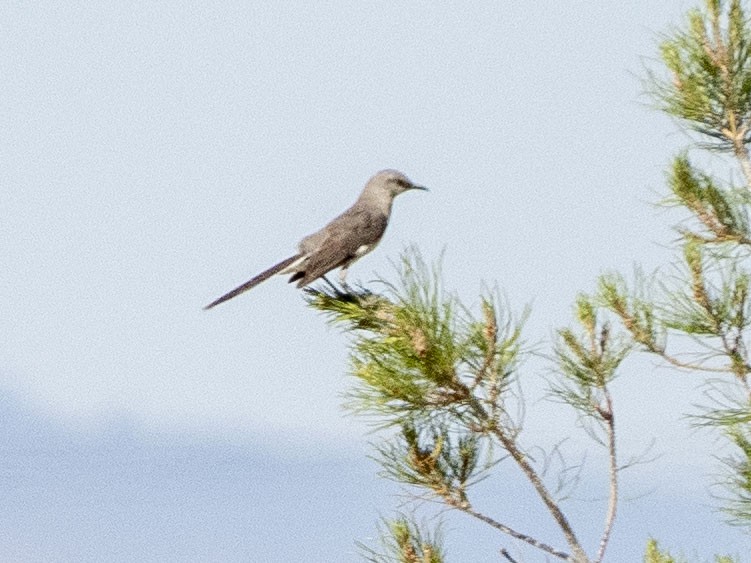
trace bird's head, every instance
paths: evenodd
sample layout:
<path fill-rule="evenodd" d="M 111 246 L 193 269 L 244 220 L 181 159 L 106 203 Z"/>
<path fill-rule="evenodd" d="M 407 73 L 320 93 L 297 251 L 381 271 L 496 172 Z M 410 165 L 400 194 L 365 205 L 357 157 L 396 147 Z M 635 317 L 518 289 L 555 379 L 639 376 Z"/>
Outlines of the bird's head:
<path fill-rule="evenodd" d="M 389 194 L 392 198 L 406 191 L 415 189 L 428 191 L 426 187 L 420 186 L 415 184 L 404 174 L 395 170 L 387 169 L 379 172 L 371 178 L 368 184 L 377 187 L 378 191 L 383 191 Z"/>

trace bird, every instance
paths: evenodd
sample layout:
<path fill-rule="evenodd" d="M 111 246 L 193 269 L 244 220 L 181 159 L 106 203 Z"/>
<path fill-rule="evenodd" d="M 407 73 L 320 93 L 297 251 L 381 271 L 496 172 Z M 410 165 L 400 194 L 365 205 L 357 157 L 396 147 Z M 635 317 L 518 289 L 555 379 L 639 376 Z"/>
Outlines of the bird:
<path fill-rule="evenodd" d="M 356 261 L 374 249 L 380 241 L 389 222 L 393 201 L 396 196 L 411 190 L 429 191 L 426 187 L 415 184 L 402 172 L 390 168 L 377 173 L 369 179 L 357 200 L 353 205 L 318 231 L 305 237 L 299 242 L 297 252 L 293 255 L 262 272 L 243 284 L 203 307 L 208 310 L 251 289 L 273 276 L 290 274 L 289 283 L 296 282 L 298 288 L 304 287 L 336 268 L 340 268 L 339 276 L 342 286 L 347 287 L 346 278 L 349 267 Z"/>

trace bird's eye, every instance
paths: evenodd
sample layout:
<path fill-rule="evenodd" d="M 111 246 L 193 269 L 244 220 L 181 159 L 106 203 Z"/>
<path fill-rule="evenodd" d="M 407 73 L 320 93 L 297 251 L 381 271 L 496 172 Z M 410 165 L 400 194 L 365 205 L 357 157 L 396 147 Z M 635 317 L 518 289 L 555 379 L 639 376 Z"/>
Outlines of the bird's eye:
<path fill-rule="evenodd" d="M 406 189 L 410 187 L 410 183 L 400 178 L 393 179 L 393 181 L 401 187 Z"/>

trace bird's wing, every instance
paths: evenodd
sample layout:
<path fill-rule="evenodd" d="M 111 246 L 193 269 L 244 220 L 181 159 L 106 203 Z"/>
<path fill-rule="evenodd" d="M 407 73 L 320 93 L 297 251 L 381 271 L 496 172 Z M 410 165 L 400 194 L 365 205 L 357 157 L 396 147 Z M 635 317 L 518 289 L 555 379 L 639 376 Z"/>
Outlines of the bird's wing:
<path fill-rule="evenodd" d="M 339 217 L 326 227 L 327 234 L 316 251 L 311 254 L 306 263 L 303 275 L 298 278 L 298 287 L 302 287 L 314 281 L 331 270 L 344 265 L 358 258 L 358 251 L 362 246 L 372 247 L 379 241 L 388 223 L 388 218 L 382 214 L 374 214 L 364 210 L 359 210 Z"/>

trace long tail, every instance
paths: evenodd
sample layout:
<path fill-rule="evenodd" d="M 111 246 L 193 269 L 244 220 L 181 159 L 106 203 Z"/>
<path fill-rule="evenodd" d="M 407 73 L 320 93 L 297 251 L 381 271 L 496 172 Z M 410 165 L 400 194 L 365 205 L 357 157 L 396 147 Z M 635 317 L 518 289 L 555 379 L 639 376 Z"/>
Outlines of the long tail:
<path fill-rule="evenodd" d="M 234 289 L 228 293 L 218 298 L 208 305 L 204 307 L 204 311 L 210 309 L 242 293 L 251 289 L 284 269 L 300 258 L 301 254 L 297 254 L 275 265 L 254 277 L 245 283 Z"/>

